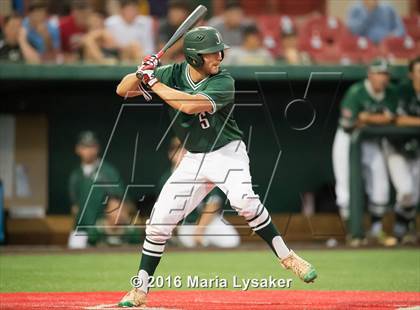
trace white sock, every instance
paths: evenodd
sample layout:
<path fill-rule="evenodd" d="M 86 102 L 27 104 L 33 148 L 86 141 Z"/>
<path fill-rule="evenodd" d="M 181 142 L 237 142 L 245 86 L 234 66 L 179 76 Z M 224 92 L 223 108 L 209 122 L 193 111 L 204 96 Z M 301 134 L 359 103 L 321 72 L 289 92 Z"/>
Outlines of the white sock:
<path fill-rule="evenodd" d="M 279 258 L 283 259 L 289 255 L 290 254 L 290 250 L 288 248 L 285 244 L 281 236 L 277 236 L 273 238 L 272 243 L 273 246 Z"/>
<path fill-rule="evenodd" d="M 139 281 L 139 286 L 137 287 L 138 289 L 144 291 L 147 295 L 148 291 L 148 281 L 149 277 L 148 273 L 144 270 L 139 270 L 137 277 L 138 277 Z"/>

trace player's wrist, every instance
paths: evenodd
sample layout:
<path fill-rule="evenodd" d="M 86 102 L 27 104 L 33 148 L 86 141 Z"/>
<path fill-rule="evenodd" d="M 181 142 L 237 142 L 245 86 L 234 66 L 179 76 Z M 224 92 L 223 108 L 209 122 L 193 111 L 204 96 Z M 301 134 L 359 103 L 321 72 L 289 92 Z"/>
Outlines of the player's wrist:
<path fill-rule="evenodd" d="M 155 76 L 155 78 L 151 80 L 148 84 L 148 87 L 151 89 L 159 83 L 159 81 Z"/>

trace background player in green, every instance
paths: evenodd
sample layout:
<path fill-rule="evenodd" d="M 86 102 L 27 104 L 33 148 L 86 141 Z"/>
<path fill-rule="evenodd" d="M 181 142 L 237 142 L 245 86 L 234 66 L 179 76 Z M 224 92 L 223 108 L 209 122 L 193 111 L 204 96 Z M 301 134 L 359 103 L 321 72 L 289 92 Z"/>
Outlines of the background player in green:
<path fill-rule="evenodd" d="M 100 144 L 95 134 L 91 131 L 85 131 L 80 133 L 75 149 L 76 154 L 80 157 L 81 162 L 79 167 L 73 170 L 69 179 L 69 193 L 72 205 L 72 213 L 76 215 L 74 226 L 74 231 L 69 235 L 68 248 L 85 248 L 88 244 L 88 236 L 96 240 L 98 233 L 95 227 L 97 221 L 105 217 L 113 217 L 118 210 L 124 191 L 120 176 L 118 172 L 112 165 L 105 161 L 100 165 Z M 117 186 L 101 187 L 91 188 L 95 184 L 117 184 Z M 99 169 L 99 173 L 97 179 L 95 179 Z"/>
<path fill-rule="evenodd" d="M 217 30 L 211 27 L 197 27 L 185 34 L 183 46 L 186 62 L 170 65 L 156 69 L 159 60 L 154 56 L 147 56 L 138 70 L 142 77 L 142 82 L 168 104 L 174 131 L 187 151 L 179 165 L 165 184 L 155 204 L 150 217 L 146 224 L 146 237 L 143 246 L 142 257 L 135 288 L 125 295 L 119 306 L 137 306 L 145 304 L 148 290 L 148 277 L 153 275 L 163 253 L 165 245 L 177 223 L 186 217 L 215 186 L 219 187 L 227 196 L 233 209 L 246 219 L 251 229 L 269 244 L 283 267 L 290 269 L 305 282 L 312 282 L 317 275 L 313 266 L 288 249 L 279 233 L 271 221 L 269 213 L 259 200 L 259 196 L 253 192 L 247 151 L 242 139 L 242 134 L 233 118 L 235 88 L 233 79 L 227 71 L 219 69 L 226 46 Z M 117 93 L 124 97 L 143 94 L 150 97 L 144 87 L 140 86 L 135 74 L 128 74 L 117 87 Z"/>
<path fill-rule="evenodd" d="M 416 208 L 420 199 L 420 139 L 419 135 L 414 135 L 409 137 L 405 136 L 400 138 L 396 137 L 391 139 L 389 144 L 387 160 L 391 180 L 396 189 L 396 202 L 395 207 L 396 219 L 394 229 L 394 234 L 403 244 L 416 243 L 416 233 L 415 224 Z M 397 126 L 412 126 L 420 128 L 420 56 L 410 62 L 409 67 L 409 79 L 405 79 L 399 84 L 398 89 L 399 98 L 397 110 L 397 116 L 395 122 Z"/>
<path fill-rule="evenodd" d="M 341 115 L 333 146 L 333 165 L 336 182 L 336 191 L 337 201 L 342 219 L 347 221 L 349 217 L 350 187 L 349 160 L 351 132 L 357 127 L 368 125 L 384 125 L 392 122 L 398 98 L 394 87 L 389 84 L 389 65 L 383 58 L 374 61 L 369 65 L 367 78 L 352 85 L 346 93 L 341 103 Z M 368 208 L 371 214 L 371 229 L 369 235 L 380 244 L 393 247 L 396 243 L 396 239 L 385 234 L 382 228 L 382 219 L 389 201 L 389 182 L 383 148 L 379 139 L 365 139 L 362 144 L 362 163 L 364 171 L 366 189 L 369 199 Z M 365 241 L 358 239 L 351 239 L 350 246 L 360 246 Z"/>

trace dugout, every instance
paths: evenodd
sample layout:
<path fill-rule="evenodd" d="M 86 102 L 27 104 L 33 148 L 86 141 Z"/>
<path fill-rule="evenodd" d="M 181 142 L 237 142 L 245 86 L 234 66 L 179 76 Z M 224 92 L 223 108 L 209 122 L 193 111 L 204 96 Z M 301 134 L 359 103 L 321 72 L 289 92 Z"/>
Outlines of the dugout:
<path fill-rule="evenodd" d="M 119 169 L 125 185 L 153 185 L 146 187 L 130 187 L 129 194 L 135 199 L 145 196 L 153 200 L 156 194 L 154 187 L 162 174 L 169 166 L 166 156 L 168 139 L 163 139 L 160 147 L 156 150 L 168 125 L 168 119 L 159 99 L 155 96 L 152 104 L 147 104 L 142 97 L 125 101 L 114 93 L 117 83 L 124 74 L 133 71 L 133 67 L 85 65 L 34 65 L 0 64 L 1 116 L 12 116 L 18 126 L 15 134 L 19 136 L 17 153 L 24 154 L 38 148 L 35 155 L 22 159 L 24 165 L 31 165 L 39 171 L 34 174 L 28 173 L 30 183 L 38 185 L 33 190 L 40 195 L 39 205 L 44 205 L 49 215 L 69 214 L 68 179 L 71 170 L 78 165 L 78 159 L 74 153 L 74 146 L 79 132 L 88 129 L 95 130 L 107 151 L 106 158 Z M 328 207 L 334 199 L 331 187 L 334 181 L 331 159 L 331 149 L 338 118 L 338 107 L 343 94 L 350 84 L 364 77 L 366 73 L 364 66 L 275 66 L 271 67 L 234 67 L 228 68 L 235 79 L 237 91 L 235 117 L 244 134 L 244 140 L 250 148 L 251 169 L 255 189 L 272 213 L 300 212 L 303 193 L 323 191 L 317 202 Z M 392 67 L 392 77 L 394 81 L 407 75 L 406 67 Z M 139 147 L 135 171 L 133 175 L 133 152 L 137 134 L 139 134 Z M 11 203 L 6 194 L 6 206 Z"/>

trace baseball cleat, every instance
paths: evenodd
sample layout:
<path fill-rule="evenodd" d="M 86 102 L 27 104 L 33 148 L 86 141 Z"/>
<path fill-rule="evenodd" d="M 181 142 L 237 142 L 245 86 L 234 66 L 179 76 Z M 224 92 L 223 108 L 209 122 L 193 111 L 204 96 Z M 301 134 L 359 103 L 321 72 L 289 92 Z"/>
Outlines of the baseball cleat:
<path fill-rule="evenodd" d="M 380 231 L 377 235 L 372 236 L 373 239 L 377 244 L 382 245 L 386 247 L 392 247 L 397 245 L 398 241 L 395 237 L 387 235 L 384 231 Z"/>
<path fill-rule="evenodd" d="M 137 307 L 145 305 L 147 296 L 146 293 L 141 290 L 134 288 L 128 292 L 121 300 L 118 304 L 119 307 Z"/>
<path fill-rule="evenodd" d="M 401 238 L 401 244 L 406 245 L 416 245 L 417 243 L 417 238 L 416 234 L 408 233 Z"/>
<path fill-rule="evenodd" d="M 302 280 L 307 283 L 312 282 L 317 278 L 317 273 L 314 267 L 308 262 L 300 257 L 291 250 L 289 255 L 285 258 L 280 260 L 281 265 L 286 269 L 289 269 Z"/>
<path fill-rule="evenodd" d="M 355 248 L 357 248 L 363 246 L 367 246 L 368 244 L 368 240 L 365 238 L 350 238 L 352 237 L 348 238 L 346 242 L 348 246 Z"/>

